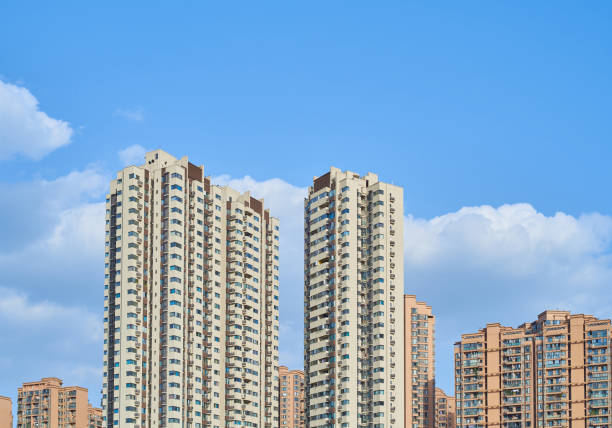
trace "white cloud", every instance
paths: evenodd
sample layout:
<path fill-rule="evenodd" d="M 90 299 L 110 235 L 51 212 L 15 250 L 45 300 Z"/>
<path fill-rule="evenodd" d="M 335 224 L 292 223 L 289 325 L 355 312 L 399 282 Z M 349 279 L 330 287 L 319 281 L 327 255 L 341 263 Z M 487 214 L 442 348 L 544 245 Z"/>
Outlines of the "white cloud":
<path fill-rule="evenodd" d="M 136 144 L 128 147 L 118 152 L 119 156 L 122 166 L 135 165 L 140 165 L 144 163 L 144 160 L 147 149 L 141 146 Z"/>
<path fill-rule="evenodd" d="M 610 278 L 612 266 L 609 253 L 612 240 L 612 218 L 597 214 L 583 215 L 577 218 L 560 212 L 548 217 L 538 212 L 530 204 L 513 204 L 494 208 L 489 206 L 465 207 L 456 212 L 426 220 L 408 217 L 405 222 L 406 271 L 417 270 L 434 272 L 442 268 L 464 270 L 472 274 L 480 272 L 492 276 L 503 277 L 505 281 L 518 281 L 514 289 L 528 292 L 532 303 L 535 297 L 539 297 L 538 303 L 562 303 L 575 300 L 586 286 L 597 287 L 603 286 Z M 598 295 L 592 295 L 589 307 L 594 311 L 603 303 Z M 539 280 L 539 286 L 534 290 L 526 283 L 534 279 Z"/>
<path fill-rule="evenodd" d="M 144 120 L 144 109 L 140 108 L 133 108 L 131 109 L 116 109 L 113 114 L 113 116 L 120 117 L 130 121 L 134 121 L 138 122 Z"/>
<path fill-rule="evenodd" d="M 51 118 L 44 112 L 39 110 L 39 101 L 25 88 L 0 81 L 0 159 L 6 159 L 16 155 L 20 155 L 37 160 L 60 147 L 69 144 L 73 131 L 68 122 Z"/>

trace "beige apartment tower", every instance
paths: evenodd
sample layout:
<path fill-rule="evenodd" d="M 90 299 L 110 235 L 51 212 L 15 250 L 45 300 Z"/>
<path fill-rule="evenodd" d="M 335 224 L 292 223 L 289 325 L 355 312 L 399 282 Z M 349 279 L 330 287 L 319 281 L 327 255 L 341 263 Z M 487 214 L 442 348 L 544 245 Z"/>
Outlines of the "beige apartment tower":
<path fill-rule="evenodd" d="M 304 350 L 306 385 L 306 427 L 404 428 L 404 360 L 403 247 L 403 188 L 379 181 L 377 175 L 370 173 L 364 176 L 332 167 L 330 171 L 314 180 L 305 200 L 305 267 Z"/>
<path fill-rule="evenodd" d="M 22 383 L 22 387 L 18 388 L 17 419 L 17 428 L 43 427 L 48 428 L 61 428 L 65 427 L 84 428 L 90 427 L 90 409 L 94 409 L 88 403 L 88 389 L 77 386 L 62 386 L 63 382 L 59 378 L 48 377 L 39 381 Z M 94 410 L 101 411 L 99 408 Z"/>
<path fill-rule="evenodd" d="M 453 396 L 448 396 L 441 388 L 435 388 L 435 420 L 434 424 L 435 428 L 456 428 L 455 399 Z"/>
<path fill-rule="evenodd" d="M 407 428 L 434 428 L 435 418 L 435 319 L 430 306 L 423 302 L 417 302 L 415 295 L 404 295 L 404 347 L 404 359 L 405 423 Z"/>
<path fill-rule="evenodd" d="M 280 401 L 279 424 L 280 428 L 302 428 L 305 426 L 304 411 L 304 372 L 301 370 L 290 370 L 285 366 L 279 366 L 279 377 Z"/>
<path fill-rule="evenodd" d="M 213 185 L 203 174 L 203 168 L 190 163 L 186 156 L 178 160 L 162 150 L 146 153 L 144 165 L 125 167 L 111 183 L 106 202 L 106 229 L 103 408 L 106 427 L 156 428 L 161 427 L 199 428 L 246 427 L 270 428 L 278 426 L 278 353 L 279 223 L 264 206 L 264 202 L 230 188 Z"/>
<path fill-rule="evenodd" d="M 12 402 L 11 397 L 0 396 L 0 428 L 8 427 L 13 428 Z"/>
<path fill-rule="evenodd" d="M 457 427 L 502 427 L 513 428 L 534 427 L 607 428 L 611 427 L 611 341 L 612 328 L 610 320 L 601 320 L 589 315 L 573 314 L 563 311 L 546 311 L 539 315 L 536 321 L 524 324 L 517 328 L 505 327 L 498 324 L 489 324 L 477 333 L 462 335 L 461 341 L 455 344 L 455 374 Z"/>

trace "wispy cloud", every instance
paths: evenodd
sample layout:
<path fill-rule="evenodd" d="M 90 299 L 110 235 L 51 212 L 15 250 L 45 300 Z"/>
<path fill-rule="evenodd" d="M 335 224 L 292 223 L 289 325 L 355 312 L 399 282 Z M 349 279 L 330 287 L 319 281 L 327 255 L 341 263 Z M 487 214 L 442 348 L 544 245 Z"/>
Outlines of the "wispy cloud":
<path fill-rule="evenodd" d="M 144 113 L 144 109 L 140 107 L 135 108 L 131 108 L 125 109 L 119 108 L 114 111 L 113 116 L 120 117 L 130 121 L 134 121 L 136 122 L 143 121 L 145 117 Z"/>

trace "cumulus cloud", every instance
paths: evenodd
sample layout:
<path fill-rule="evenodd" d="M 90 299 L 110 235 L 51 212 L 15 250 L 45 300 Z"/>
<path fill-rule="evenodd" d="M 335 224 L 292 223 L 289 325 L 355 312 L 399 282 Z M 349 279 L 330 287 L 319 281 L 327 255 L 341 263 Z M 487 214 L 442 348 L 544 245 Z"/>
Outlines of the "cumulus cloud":
<path fill-rule="evenodd" d="M 127 120 L 132 121 L 139 122 L 144 120 L 144 109 L 140 108 L 124 109 L 118 109 L 114 110 L 113 116 L 120 117 Z"/>
<path fill-rule="evenodd" d="M 140 145 L 136 144 L 119 151 L 118 153 L 122 166 L 135 165 L 142 165 L 144 162 L 145 155 L 148 150 Z"/>
<path fill-rule="evenodd" d="M 406 273 L 419 272 L 433 278 L 440 269 L 470 273 L 480 273 L 482 277 L 498 277 L 506 281 L 516 281 L 512 294 L 522 300 L 521 292 L 528 293 L 530 304 L 536 310 L 540 304 L 544 308 L 548 305 L 568 305 L 575 309 L 579 307 L 596 311 L 609 304 L 594 292 L 608 284 L 611 272 L 610 244 L 612 240 L 612 218 L 598 214 L 587 214 L 577 218 L 560 212 L 552 216 L 545 216 L 529 204 L 512 204 L 495 208 L 488 206 L 462 208 L 456 212 L 426 220 L 408 217 L 405 222 L 405 243 Z M 479 291 L 489 294 L 496 292 L 495 284 L 489 284 Z M 478 285 L 464 284 L 461 289 L 472 289 Z M 538 283 L 536 288 L 532 287 L 534 279 Z"/>
<path fill-rule="evenodd" d="M 438 380 L 452 390 L 452 344 L 464 333 L 474 332 L 493 321 L 512 326 L 535 319 L 539 313 L 547 309 L 559 309 L 605 317 L 612 316 L 612 255 L 609 248 L 612 238 L 612 217 L 596 214 L 587 214 L 576 217 L 560 212 L 550 216 L 542 214 L 529 204 L 509 204 L 495 208 L 490 206 L 468 207 L 427 220 L 408 216 L 405 220 L 405 289 L 431 304 L 438 319 L 437 340 Z"/>
<path fill-rule="evenodd" d="M 69 144 L 73 133 L 69 123 L 62 120 L 54 119 L 39 109 L 39 101 L 25 88 L 0 81 L 0 159 L 6 159 L 16 155 L 22 155 L 31 159 L 38 160 L 60 147 Z"/>

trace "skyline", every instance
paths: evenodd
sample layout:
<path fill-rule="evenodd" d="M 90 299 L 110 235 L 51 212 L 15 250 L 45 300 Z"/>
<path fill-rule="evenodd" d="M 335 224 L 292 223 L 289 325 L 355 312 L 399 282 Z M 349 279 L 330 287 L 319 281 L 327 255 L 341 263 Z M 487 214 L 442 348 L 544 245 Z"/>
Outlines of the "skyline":
<path fill-rule="evenodd" d="M 587 7 L 531 8 L 449 6 L 444 11 L 416 5 L 375 9 L 360 4 L 349 11 L 330 4 L 321 15 L 306 7 L 257 9 L 246 6 L 238 13 L 212 7 L 205 25 L 200 26 L 201 10 L 124 9 L 117 17 L 110 9 L 34 9 L 28 21 L 17 3 L 6 7 L 16 16 L 0 30 L 4 43 L 0 67 L 0 192 L 11 208 L 2 213 L 0 321 L 11 328 L 0 335 L 10 354 L 0 353 L 0 394 L 14 396 L 21 382 L 53 375 L 89 388 L 92 404 L 99 405 L 102 324 L 103 268 L 103 201 L 109 179 L 127 163 L 142 163 L 144 151 L 161 148 L 176 156 L 187 155 L 218 181 L 264 198 L 281 219 L 281 363 L 299 369 L 301 353 L 303 198 L 310 180 L 334 166 L 364 174 L 370 172 L 405 188 L 405 291 L 430 304 L 437 319 L 437 383 L 449 393 L 452 389 L 452 345 L 464 332 L 475 331 L 492 322 L 515 326 L 547 309 L 565 309 L 609 319 L 612 313 L 611 282 L 612 199 L 606 197 L 612 173 L 608 98 L 612 95 L 609 20 L 612 8 L 602 3 Z M 38 101 L 40 110 L 58 122 L 53 135 L 37 133 L 23 125 L 39 115 L 24 90 Z M 103 24 L 115 18 L 115 32 L 103 32 Z M 175 33 L 155 32 L 158 24 L 167 24 Z M 462 307 L 456 304 L 467 296 L 479 296 Z M 130 21 L 141 31 L 131 37 Z M 361 31 L 363 22 L 371 24 L 372 32 Z M 53 331 L 67 332 L 58 341 Z M 230 157 L 225 146 L 236 147 Z M 279 151 L 271 158 L 265 149 Z M 40 364 L 42 352 L 49 363 Z"/>

